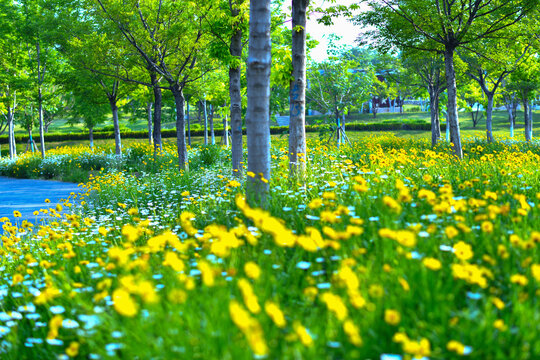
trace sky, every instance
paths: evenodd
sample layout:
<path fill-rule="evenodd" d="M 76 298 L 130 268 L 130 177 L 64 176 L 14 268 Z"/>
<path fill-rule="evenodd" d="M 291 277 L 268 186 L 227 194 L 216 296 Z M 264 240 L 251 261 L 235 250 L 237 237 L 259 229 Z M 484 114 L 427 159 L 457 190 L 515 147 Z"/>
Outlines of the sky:
<path fill-rule="evenodd" d="M 327 58 L 327 54 L 326 52 L 328 41 L 328 34 L 333 33 L 341 37 L 340 44 L 355 45 L 355 41 L 360 31 L 360 27 L 353 24 L 346 18 L 343 17 L 335 18 L 333 26 L 327 26 L 317 23 L 317 19 L 322 16 L 319 14 L 311 14 L 306 25 L 306 29 L 309 35 L 319 42 L 318 46 L 311 50 L 310 54 L 313 60 L 317 62 L 321 61 Z M 358 0 L 337 0 L 338 3 L 342 5 L 349 5 L 358 2 Z M 318 1 L 314 1 L 311 3 L 324 7 L 322 8 L 329 6 L 328 1 L 320 0 Z"/>

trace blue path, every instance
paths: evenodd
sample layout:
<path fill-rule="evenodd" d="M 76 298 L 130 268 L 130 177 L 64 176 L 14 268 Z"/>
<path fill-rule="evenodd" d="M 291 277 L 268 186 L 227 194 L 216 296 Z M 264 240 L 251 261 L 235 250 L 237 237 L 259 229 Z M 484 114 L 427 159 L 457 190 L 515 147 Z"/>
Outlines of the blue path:
<path fill-rule="evenodd" d="M 76 184 L 53 181 L 39 180 L 17 179 L 4 177 L 0 177 L 0 218 L 5 216 L 9 218 L 13 221 L 26 219 L 31 220 L 35 220 L 34 211 L 44 208 L 54 207 L 59 203 L 61 199 L 67 199 L 72 191 L 76 193 L 80 190 Z M 15 210 L 21 211 L 22 218 L 16 219 L 12 216 Z M 45 203 L 45 199 L 50 199 L 50 204 Z"/>

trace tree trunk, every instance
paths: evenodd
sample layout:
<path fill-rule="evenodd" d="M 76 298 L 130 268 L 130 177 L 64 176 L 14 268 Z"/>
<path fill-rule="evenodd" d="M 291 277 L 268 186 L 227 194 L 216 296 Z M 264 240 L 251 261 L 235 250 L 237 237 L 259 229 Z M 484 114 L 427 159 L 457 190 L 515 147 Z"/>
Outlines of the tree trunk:
<path fill-rule="evenodd" d="M 38 104 L 39 122 L 40 144 L 40 149 L 42 158 L 45 158 L 45 144 L 44 133 L 43 112 L 43 106 L 42 89 L 40 85 L 38 88 Z"/>
<path fill-rule="evenodd" d="M 190 109 L 189 102 L 188 100 L 186 101 L 187 107 L 186 115 L 187 117 L 188 135 L 188 144 L 191 148 L 191 137 L 190 120 Z"/>
<path fill-rule="evenodd" d="M 17 156 L 15 139 L 14 134 L 14 114 L 11 109 L 11 108 L 8 107 L 7 111 L 8 125 L 8 137 L 9 149 L 10 159 L 12 160 L 16 158 Z"/>
<path fill-rule="evenodd" d="M 270 147 L 271 143 L 270 136 L 270 118 L 269 114 L 271 54 L 270 30 L 271 18 L 270 0 L 250 0 L 249 51 L 247 63 L 247 97 L 248 101 L 246 119 L 248 151 L 248 170 L 253 175 L 248 177 L 246 195 L 249 202 L 254 206 L 264 207 L 267 203 L 270 177 Z"/>
<path fill-rule="evenodd" d="M 215 141 L 214 122 L 214 111 L 213 106 L 214 105 L 210 104 L 210 108 L 209 121 L 210 130 L 211 144 L 214 145 L 215 145 Z"/>
<path fill-rule="evenodd" d="M 486 111 L 486 127 L 487 141 L 489 142 L 493 142 L 494 138 L 493 139 L 492 126 L 492 117 L 494 102 L 494 92 L 490 92 L 486 93 L 488 100 Z"/>
<path fill-rule="evenodd" d="M 292 0 L 292 65 L 293 69 L 292 74 L 293 79 L 290 84 L 289 94 L 290 98 L 289 148 L 289 166 L 291 175 L 303 178 L 305 173 L 306 149 L 305 116 L 306 63 L 306 31 L 307 7 L 309 4 L 309 0 Z"/>
<path fill-rule="evenodd" d="M 232 164 L 233 174 L 240 177 L 242 173 L 243 151 L 242 126 L 241 82 L 241 66 L 240 64 L 242 52 L 242 31 L 240 27 L 237 27 L 231 38 L 230 47 L 230 54 L 239 62 L 229 68 L 229 84 L 230 106 L 230 116 L 232 156 Z M 232 16 L 239 16 L 239 10 L 233 7 Z"/>
<path fill-rule="evenodd" d="M 147 113 L 148 119 L 147 121 L 148 137 L 149 144 L 152 144 L 152 109 L 153 105 L 152 102 L 148 102 L 147 105 Z"/>
<path fill-rule="evenodd" d="M 199 124 L 202 128 L 203 125 L 203 122 L 201 114 L 202 114 L 202 109 L 201 111 L 202 103 L 200 100 L 197 103 L 197 112 L 198 110 L 197 120 Z"/>
<path fill-rule="evenodd" d="M 122 152 L 121 138 L 119 122 L 118 115 L 118 108 L 116 102 L 116 98 L 111 98 L 109 99 L 113 117 L 114 132 L 115 140 L 115 153 L 117 156 L 121 156 Z"/>
<path fill-rule="evenodd" d="M 527 131 L 529 135 L 528 135 L 530 140 L 534 139 L 533 138 L 533 132 L 532 134 L 533 128 L 533 101 L 531 101 L 531 103 L 529 105 L 529 118 L 528 127 Z"/>
<path fill-rule="evenodd" d="M 523 96 L 524 117 L 525 129 L 524 128 L 525 133 L 525 141 L 529 141 L 533 140 L 531 139 L 529 131 L 528 132 L 530 119 L 529 118 L 530 113 L 528 107 L 529 107 L 529 103 L 527 98 L 527 94 L 524 93 Z"/>
<path fill-rule="evenodd" d="M 224 140 L 223 142 L 225 146 L 226 147 L 228 148 L 229 147 L 229 143 L 228 126 L 228 121 L 227 116 L 226 114 L 223 118 L 223 129 L 224 127 L 223 134 Z"/>
<path fill-rule="evenodd" d="M 154 72 L 150 70 L 150 75 L 152 87 L 154 98 L 154 103 L 153 126 L 153 132 L 152 136 L 154 144 L 154 152 L 156 153 L 162 150 L 162 137 L 161 133 L 162 123 L 162 92 L 159 86 L 158 75 Z"/>
<path fill-rule="evenodd" d="M 208 145 L 208 121 L 207 106 L 206 99 L 205 99 L 200 103 L 203 108 L 204 122 L 204 144 L 205 146 Z"/>
<path fill-rule="evenodd" d="M 461 160 L 463 157 L 460 132 L 459 123 L 457 103 L 457 98 L 456 77 L 454 65 L 454 47 L 447 47 L 444 52 L 445 64 L 445 73 L 447 82 L 448 102 L 447 109 L 448 107 L 448 122 L 447 126 L 450 126 L 450 135 L 451 141 L 455 155 Z"/>
<path fill-rule="evenodd" d="M 432 147 L 435 147 L 440 138 L 440 127 L 439 110 L 439 106 L 438 99 L 439 95 L 433 87 L 429 87 L 428 91 L 429 93 L 430 106 L 431 126 L 432 143 Z"/>
<path fill-rule="evenodd" d="M 93 127 L 89 127 L 89 136 L 90 146 L 93 151 L 94 148 L 94 137 L 93 132 L 94 128 Z"/>
<path fill-rule="evenodd" d="M 184 104 L 185 100 L 182 89 L 178 84 L 171 84 L 171 90 L 173 94 L 175 100 L 176 112 L 176 126 L 177 142 L 177 146 L 179 165 L 179 170 L 188 170 L 189 168 L 187 150 L 185 135 L 185 127 L 184 108 Z"/>

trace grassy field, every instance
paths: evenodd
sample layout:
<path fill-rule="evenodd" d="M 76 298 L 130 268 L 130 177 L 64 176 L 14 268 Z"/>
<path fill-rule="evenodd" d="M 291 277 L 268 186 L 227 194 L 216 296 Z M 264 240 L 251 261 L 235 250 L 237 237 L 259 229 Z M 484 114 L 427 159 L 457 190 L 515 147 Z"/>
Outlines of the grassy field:
<path fill-rule="evenodd" d="M 0 339 L 0 358 L 5 359 L 305 359 L 410 359 L 533 360 L 540 359 L 540 236 L 538 225 L 540 210 L 539 145 L 523 143 L 510 144 L 465 140 L 463 161 L 456 161 L 447 143 L 433 149 L 422 134 L 382 135 L 360 133 L 350 147 L 334 148 L 310 138 L 306 179 L 300 181 L 289 177 L 286 139 L 273 138 L 269 202 L 265 210 L 252 208 L 244 201 L 245 177 L 234 177 L 230 169 L 230 150 L 218 147 L 198 147 L 189 151 L 190 171 L 177 171 L 174 145 L 165 145 L 165 151 L 154 159 L 151 146 L 141 143 L 126 144 L 125 156 L 119 159 L 110 154 L 110 147 L 90 152 L 87 147 L 67 147 L 50 151 L 46 160 L 24 155 L 16 163 L 0 160 L 0 174 L 65 176 L 78 172 L 93 175 L 81 193 L 36 214 L 36 222 L 2 220 L 4 232 L 0 249 Z"/>

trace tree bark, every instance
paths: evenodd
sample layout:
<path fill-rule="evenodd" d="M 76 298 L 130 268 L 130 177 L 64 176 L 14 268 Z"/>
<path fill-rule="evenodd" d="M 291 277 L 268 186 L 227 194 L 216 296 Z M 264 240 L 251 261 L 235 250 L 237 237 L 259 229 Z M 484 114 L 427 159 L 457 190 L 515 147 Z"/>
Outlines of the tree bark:
<path fill-rule="evenodd" d="M 225 147 L 229 148 L 229 144 L 228 125 L 228 121 L 227 116 L 226 114 L 223 118 L 223 126 L 224 130 L 223 131 L 224 143 Z"/>
<path fill-rule="evenodd" d="M 205 99 L 200 103 L 203 108 L 204 122 L 204 145 L 208 145 L 208 119 L 207 106 L 206 99 Z"/>
<path fill-rule="evenodd" d="M 115 141 L 115 153 L 117 156 L 121 156 L 122 152 L 121 138 L 119 122 L 118 115 L 118 111 L 117 102 L 116 98 L 110 98 L 109 100 L 112 112 L 113 118 L 114 131 Z"/>
<path fill-rule="evenodd" d="M 156 153 L 162 150 L 162 137 L 161 133 L 162 123 L 162 92 L 159 86 L 158 76 L 155 72 L 151 71 L 150 74 L 151 81 L 154 98 L 154 103 L 153 126 L 153 132 L 154 152 Z"/>
<path fill-rule="evenodd" d="M 457 96 L 456 77 L 454 65 L 454 53 L 455 49 L 451 46 L 447 46 L 444 53 L 445 65 L 445 73 L 447 82 L 448 104 L 447 106 L 448 110 L 448 125 L 450 128 L 450 135 L 451 141 L 455 155 L 461 160 L 463 157 L 460 132 L 459 123 L 457 103 Z"/>
<path fill-rule="evenodd" d="M 45 158 L 45 142 L 44 133 L 43 112 L 43 105 L 42 90 L 41 85 L 39 85 L 38 90 L 38 103 L 39 123 L 40 145 L 40 150 L 42 158 Z M 38 55 L 39 57 L 39 52 Z"/>
<path fill-rule="evenodd" d="M 527 96 L 524 92 L 523 96 L 524 116 L 525 130 L 524 128 L 525 134 L 525 141 L 529 141 L 533 140 L 531 139 L 529 131 L 528 132 L 530 119 L 529 118 L 530 113 L 529 110 L 529 104 Z"/>
<path fill-rule="evenodd" d="M 152 129 L 152 109 L 153 105 L 152 102 L 148 102 L 147 105 L 147 117 L 148 115 L 147 123 L 148 135 L 148 139 L 150 146 L 152 143 L 152 134 L 153 136 Z"/>
<path fill-rule="evenodd" d="M 230 116 L 232 156 L 232 164 L 233 174 L 237 176 L 242 176 L 243 149 L 242 128 L 242 114 L 241 91 L 241 68 L 240 61 L 242 53 L 242 31 L 240 27 L 236 27 L 230 41 L 230 54 L 238 62 L 229 68 L 229 85 L 230 107 Z M 232 16 L 235 17 L 239 15 L 239 8 L 231 8 Z"/>
<path fill-rule="evenodd" d="M 246 195 L 249 202 L 254 206 L 264 207 L 267 203 L 269 190 L 270 172 L 270 118 L 269 114 L 270 86 L 271 52 L 270 30 L 271 18 L 270 0 L 250 0 L 249 52 L 247 63 L 247 97 L 248 101 L 246 119 L 248 155 L 248 170 L 253 175 L 248 177 Z"/>
<path fill-rule="evenodd" d="M 214 145 L 215 145 L 215 140 L 214 121 L 214 110 L 212 104 L 208 105 L 210 106 L 209 122 L 210 132 L 211 144 Z"/>
<path fill-rule="evenodd" d="M 185 129 L 184 106 L 185 99 L 184 97 L 182 88 L 177 84 L 171 84 L 171 91 L 173 94 L 175 100 L 176 112 L 176 122 L 177 144 L 179 167 L 180 170 L 188 170 L 189 168 L 187 150 L 185 135 Z"/>
<path fill-rule="evenodd" d="M 309 0 L 292 0 L 292 65 L 293 69 L 292 73 L 293 79 L 290 84 L 290 88 L 289 92 L 290 98 L 289 148 L 289 166 L 291 175 L 303 178 L 306 166 L 306 144 L 305 121 L 305 99 L 306 77 L 306 32 L 307 8 L 309 4 Z"/>
<path fill-rule="evenodd" d="M 16 144 L 14 134 L 14 114 L 10 107 L 9 106 L 7 110 L 8 126 L 8 137 L 9 149 L 10 159 L 12 160 L 16 158 L 17 156 L 16 148 Z"/>
<path fill-rule="evenodd" d="M 431 127 L 432 143 L 432 147 L 435 147 L 439 140 L 441 135 L 440 130 L 439 106 L 439 95 L 435 89 L 431 86 L 428 88 L 430 105 Z"/>
<path fill-rule="evenodd" d="M 190 101 L 186 100 L 187 108 L 186 114 L 187 120 L 188 132 L 187 130 L 188 136 L 188 144 L 191 148 L 191 137 L 190 120 L 190 109 L 189 102 Z"/>
<path fill-rule="evenodd" d="M 494 141 L 492 129 L 492 117 L 494 102 L 494 92 L 487 92 L 486 95 L 488 99 L 488 101 L 486 111 L 486 130 L 487 140 L 488 142 L 492 142 Z"/>

